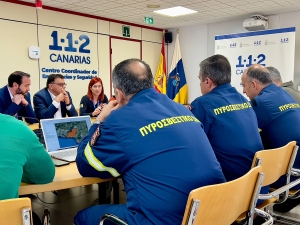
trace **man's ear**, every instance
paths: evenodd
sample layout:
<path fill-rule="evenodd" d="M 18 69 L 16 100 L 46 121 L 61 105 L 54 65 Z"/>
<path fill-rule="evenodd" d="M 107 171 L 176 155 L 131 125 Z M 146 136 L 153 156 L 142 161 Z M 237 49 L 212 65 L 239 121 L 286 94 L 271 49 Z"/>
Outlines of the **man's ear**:
<path fill-rule="evenodd" d="M 208 77 L 205 78 L 205 83 L 209 86 L 207 87 L 212 87 L 213 83 L 211 79 Z"/>
<path fill-rule="evenodd" d="M 251 86 L 255 89 L 253 90 L 257 90 L 257 84 L 253 79 L 251 82 Z"/>
<path fill-rule="evenodd" d="M 13 84 L 13 88 L 18 88 L 19 86 L 15 81 Z"/>
<path fill-rule="evenodd" d="M 125 97 L 124 93 L 123 92 L 123 91 L 118 88 L 116 88 L 115 91 L 115 95 L 118 96 L 119 99 L 124 99 Z"/>

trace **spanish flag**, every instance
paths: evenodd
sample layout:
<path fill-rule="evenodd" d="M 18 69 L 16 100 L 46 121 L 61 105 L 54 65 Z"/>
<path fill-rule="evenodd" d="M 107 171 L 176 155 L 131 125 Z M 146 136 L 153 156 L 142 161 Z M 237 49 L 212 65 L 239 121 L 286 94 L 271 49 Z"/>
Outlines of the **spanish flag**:
<path fill-rule="evenodd" d="M 160 57 L 158 66 L 154 80 L 154 87 L 159 93 L 166 94 L 166 87 L 167 83 L 166 72 L 165 52 L 164 47 L 165 46 L 164 39 L 164 34 L 162 40 L 162 45 Z"/>
<path fill-rule="evenodd" d="M 177 33 L 176 42 L 171 65 L 170 70 L 170 71 L 167 82 L 167 94 L 169 98 L 181 104 L 187 104 L 188 98 L 188 89 L 186 81 L 184 69 L 181 54 L 179 43 L 179 33 Z"/>

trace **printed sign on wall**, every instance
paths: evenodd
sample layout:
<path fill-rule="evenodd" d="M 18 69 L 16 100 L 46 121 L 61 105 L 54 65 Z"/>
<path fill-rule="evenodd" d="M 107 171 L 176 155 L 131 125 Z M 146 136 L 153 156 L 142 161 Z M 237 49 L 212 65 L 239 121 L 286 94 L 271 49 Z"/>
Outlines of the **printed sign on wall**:
<path fill-rule="evenodd" d="M 231 65 L 232 72 L 231 83 L 238 91 L 242 93 L 241 76 L 247 68 L 253 64 L 260 64 L 264 66 L 272 66 L 278 69 L 281 74 L 283 82 L 293 80 L 294 74 L 295 41 L 295 26 L 290 28 L 286 28 L 251 32 L 244 33 L 215 36 L 215 54 L 220 54 L 227 57 Z"/>
<path fill-rule="evenodd" d="M 97 38 L 95 34 L 85 34 L 81 32 L 63 29 L 46 27 L 41 26 L 39 30 L 43 37 L 40 38 L 40 43 L 42 55 L 41 64 L 41 72 L 42 78 L 47 78 L 49 74 L 54 73 L 60 73 L 65 76 L 65 79 L 77 80 L 81 80 L 90 79 L 97 75 Z"/>
<path fill-rule="evenodd" d="M 77 31 L 52 27 L 43 26 L 39 26 L 39 45 L 41 50 L 40 69 L 40 86 L 41 88 L 45 87 L 47 77 L 51 74 L 62 74 L 67 84 L 67 89 L 70 93 L 76 105 L 75 108 L 78 108 L 81 97 L 86 94 L 89 80 L 94 77 L 98 77 L 97 35 L 92 33 L 86 33 L 82 31 Z"/>

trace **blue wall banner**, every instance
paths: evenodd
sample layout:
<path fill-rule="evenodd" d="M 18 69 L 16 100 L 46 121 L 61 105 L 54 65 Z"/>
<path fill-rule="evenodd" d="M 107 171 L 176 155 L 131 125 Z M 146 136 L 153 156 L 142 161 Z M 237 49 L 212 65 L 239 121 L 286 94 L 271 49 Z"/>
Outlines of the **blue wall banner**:
<path fill-rule="evenodd" d="M 294 76 L 295 39 L 295 27 L 288 28 L 267 30 L 225 35 L 215 36 L 215 54 L 220 54 L 226 56 L 231 64 L 232 72 L 232 79 L 231 83 L 238 91 L 242 93 L 241 76 L 246 69 L 253 64 L 260 64 L 264 66 L 272 66 L 278 69 L 281 75 L 283 82 L 293 80 Z"/>

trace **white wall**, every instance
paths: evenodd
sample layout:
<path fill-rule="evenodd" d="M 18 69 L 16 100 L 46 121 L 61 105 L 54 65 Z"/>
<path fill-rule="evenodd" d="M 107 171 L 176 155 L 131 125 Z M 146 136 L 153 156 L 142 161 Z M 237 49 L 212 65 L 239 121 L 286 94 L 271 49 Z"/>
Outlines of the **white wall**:
<path fill-rule="evenodd" d="M 187 27 L 179 28 L 180 32 L 180 44 L 182 57 L 189 90 L 188 102 L 191 103 L 197 96 L 201 95 L 198 77 L 199 71 L 199 63 L 206 58 L 214 54 L 214 37 L 218 35 L 234 33 L 247 32 L 242 26 L 243 20 L 235 20 L 237 21 L 232 21 Z M 300 84 L 300 63 L 298 63 L 300 60 L 300 11 L 294 12 L 268 16 L 269 20 L 269 29 L 283 28 L 288 27 L 296 27 L 295 59 L 294 76 L 294 83 L 296 87 Z M 176 29 L 170 29 L 173 33 L 173 42 L 168 45 L 168 68 L 170 68 L 176 36 Z"/>
<path fill-rule="evenodd" d="M 37 10 L 33 7 L 21 5 L 0 1 L 0 34 L 1 38 L 0 47 L 1 74 L 0 83 L 0 88 L 7 84 L 7 78 L 13 71 L 20 70 L 31 74 L 31 96 L 45 86 L 46 78 L 43 78 L 43 74 L 48 75 L 53 72 L 42 69 L 59 69 L 63 75 L 71 75 L 63 72 L 62 69 L 72 70 L 74 69 L 96 71 L 92 76 L 100 76 L 103 81 L 105 93 L 110 98 L 111 88 L 111 70 L 110 66 L 111 54 L 111 48 L 115 47 L 110 45 L 110 37 L 115 36 L 122 38 L 122 24 L 113 22 L 98 20 L 94 18 L 83 17 L 49 10 Z M 130 38 L 125 39 L 134 39 L 142 42 L 142 52 L 138 49 L 137 54 L 139 57 L 142 53 L 143 57 L 155 73 L 158 65 L 160 55 L 162 38 L 162 31 L 138 27 L 139 26 L 130 26 Z M 78 108 L 81 97 L 86 94 L 89 79 L 84 80 L 78 79 L 69 79 L 65 81 L 68 83 L 67 90 L 70 91 L 75 107 Z M 50 54 L 72 56 L 90 57 L 90 63 L 85 63 L 51 60 Z M 70 52 L 63 48 L 60 50 L 54 49 L 50 49 L 49 46 L 54 44 L 54 38 L 52 34 L 55 30 L 57 33 L 57 44 L 61 47 L 66 47 L 69 43 L 66 37 L 69 34 L 73 35 L 75 51 Z M 39 46 L 41 50 L 41 57 L 38 61 L 28 58 L 28 46 Z M 82 34 L 87 35 L 89 41 L 86 46 L 90 53 L 77 51 L 85 39 L 82 40 L 78 39 Z M 126 48 L 122 46 L 115 53 L 124 57 Z"/>
<path fill-rule="evenodd" d="M 208 45 L 207 40 L 208 40 L 207 35 L 207 25 L 201 25 L 196 27 L 185 27 L 179 29 L 179 37 L 181 53 L 188 87 L 188 103 L 189 103 L 201 94 L 198 80 L 199 68 L 199 64 L 201 60 L 206 58 L 208 49 L 207 50 Z M 168 67 L 167 72 L 169 75 L 169 69 L 171 65 L 173 54 L 176 38 L 177 32 L 176 34 L 176 29 L 171 29 L 173 36 L 173 42 L 170 44 L 168 44 L 168 61 L 167 65 Z"/>

